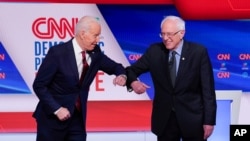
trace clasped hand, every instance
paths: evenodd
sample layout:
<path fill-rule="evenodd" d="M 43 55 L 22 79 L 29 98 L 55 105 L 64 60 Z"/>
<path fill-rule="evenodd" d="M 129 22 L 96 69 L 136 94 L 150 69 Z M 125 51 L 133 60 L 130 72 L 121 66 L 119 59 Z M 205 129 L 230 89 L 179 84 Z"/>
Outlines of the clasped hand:
<path fill-rule="evenodd" d="M 127 78 L 126 75 L 120 75 L 118 76 L 113 79 L 113 83 L 114 85 L 125 86 Z"/>
<path fill-rule="evenodd" d="M 139 94 L 143 94 L 142 93 L 146 92 L 147 89 L 151 87 L 142 82 L 138 81 L 133 81 L 131 84 L 131 86 L 135 93 Z"/>

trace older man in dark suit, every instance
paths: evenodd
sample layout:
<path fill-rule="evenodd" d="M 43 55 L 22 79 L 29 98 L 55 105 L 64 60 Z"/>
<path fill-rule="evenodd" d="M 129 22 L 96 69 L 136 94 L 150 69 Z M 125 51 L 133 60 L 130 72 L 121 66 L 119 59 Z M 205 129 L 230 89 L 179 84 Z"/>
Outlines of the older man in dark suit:
<path fill-rule="evenodd" d="M 103 71 L 110 75 L 113 74 L 117 76 L 112 83 L 122 86 L 126 83 L 125 69 L 121 64 L 117 63 L 109 58 L 102 52 L 97 44 L 100 38 L 101 28 L 100 24 L 96 18 L 88 16 L 81 18 L 75 27 L 76 33 L 74 38 L 67 42 L 53 47 L 49 50 L 39 69 L 33 84 L 33 88 L 39 100 L 37 107 L 33 115 L 37 122 L 37 141 L 86 141 L 86 110 L 89 88 L 94 78 L 99 70 Z"/>
<path fill-rule="evenodd" d="M 161 23 L 161 30 L 160 37 L 162 38 L 162 42 L 153 44 L 150 46 L 138 61 L 127 68 L 127 86 L 132 90 L 139 94 L 144 93 L 149 86 L 144 83 L 137 80 L 137 77 L 143 73 L 150 72 L 154 86 L 155 93 L 153 101 L 152 122 L 152 132 L 156 134 L 159 141 L 185 141 L 204 141 L 212 134 L 216 120 L 216 110 L 217 108 L 213 74 L 211 63 L 206 48 L 196 43 L 186 41 L 183 39 L 185 32 L 185 22 L 180 17 L 174 16 L 167 16 Z"/>

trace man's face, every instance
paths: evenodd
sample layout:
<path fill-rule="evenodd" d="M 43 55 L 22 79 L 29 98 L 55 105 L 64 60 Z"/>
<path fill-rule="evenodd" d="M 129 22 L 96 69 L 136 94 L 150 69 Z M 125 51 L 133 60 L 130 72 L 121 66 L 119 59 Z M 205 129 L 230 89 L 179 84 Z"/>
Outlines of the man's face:
<path fill-rule="evenodd" d="M 178 44 L 179 44 L 184 36 L 185 32 L 186 31 L 178 29 L 176 21 L 170 20 L 168 20 L 163 23 L 160 35 L 162 39 L 162 40 L 165 45 L 167 49 L 172 50 L 176 49 Z"/>
<path fill-rule="evenodd" d="M 97 43 L 99 42 L 100 38 L 101 28 L 99 24 L 95 23 L 93 23 L 90 27 L 88 31 L 87 32 L 83 32 L 82 41 L 83 45 L 85 49 L 85 50 L 89 51 L 93 50 Z"/>

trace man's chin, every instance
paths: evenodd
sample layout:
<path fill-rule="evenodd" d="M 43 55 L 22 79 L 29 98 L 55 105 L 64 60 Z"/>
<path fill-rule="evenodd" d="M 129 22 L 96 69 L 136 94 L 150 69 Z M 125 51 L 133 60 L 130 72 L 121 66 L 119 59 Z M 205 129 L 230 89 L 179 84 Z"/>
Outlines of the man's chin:
<path fill-rule="evenodd" d="M 166 45 L 168 46 L 165 47 L 169 50 L 172 50 L 174 47 Z"/>
<path fill-rule="evenodd" d="M 91 45 L 88 49 L 87 47 L 87 51 L 91 51 L 94 50 L 94 49 L 96 45 Z"/>

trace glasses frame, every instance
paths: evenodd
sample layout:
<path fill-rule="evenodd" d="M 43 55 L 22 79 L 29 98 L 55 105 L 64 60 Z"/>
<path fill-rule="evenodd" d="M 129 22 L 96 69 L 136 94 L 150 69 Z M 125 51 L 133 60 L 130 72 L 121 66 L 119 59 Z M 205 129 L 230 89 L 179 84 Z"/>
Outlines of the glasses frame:
<path fill-rule="evenodd" d="M 159 33 L 160 38 L 162 38 L 166 36 L 169 38 L 171 38 L 175 36 L 175 35 L 181 31 L 182 30 L 179 30 L 173 33 L 161 33 L 163 32 Z"/>

